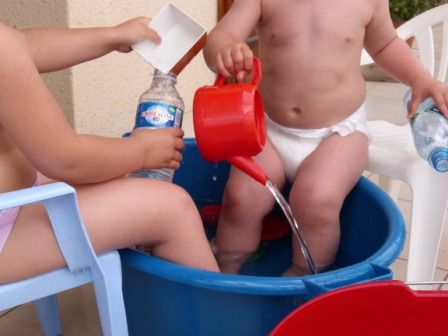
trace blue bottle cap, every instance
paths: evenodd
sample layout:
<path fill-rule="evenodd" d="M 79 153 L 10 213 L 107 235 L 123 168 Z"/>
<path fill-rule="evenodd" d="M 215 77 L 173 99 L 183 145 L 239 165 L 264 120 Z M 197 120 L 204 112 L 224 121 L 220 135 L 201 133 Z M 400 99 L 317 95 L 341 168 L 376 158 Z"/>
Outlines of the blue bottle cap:
<path fill-rule="evenodd" d="M 428 161 L 433 168 L 439 172 L 444 172 L 448 171 L 448 148 L 438 147 L 431 151 L 431 152 L 428 157 Z"/>

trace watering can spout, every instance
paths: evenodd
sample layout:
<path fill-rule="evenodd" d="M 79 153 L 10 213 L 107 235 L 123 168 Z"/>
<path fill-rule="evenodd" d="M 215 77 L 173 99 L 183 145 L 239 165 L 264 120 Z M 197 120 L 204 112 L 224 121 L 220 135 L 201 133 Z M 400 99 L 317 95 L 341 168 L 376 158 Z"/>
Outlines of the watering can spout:
<path fill-rule="evenodd" d="M 234 157 L 230 157 L 227 161 L 245 173 L 250 176 L 263 185 L 266 186 L 268 179 L 266 172 L 250 157 L 238 156 Z"/>

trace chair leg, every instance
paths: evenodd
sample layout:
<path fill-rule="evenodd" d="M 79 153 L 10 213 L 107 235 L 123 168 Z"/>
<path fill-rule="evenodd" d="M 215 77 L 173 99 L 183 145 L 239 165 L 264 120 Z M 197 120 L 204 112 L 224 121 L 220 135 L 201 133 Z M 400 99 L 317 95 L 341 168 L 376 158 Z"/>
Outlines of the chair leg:
<path fill-rule="evenodd" d="M 381 175 L 379 175 L 379 185 L 392 199 L 396 204 L 398 199 L 402 181 L 395 179 L 391 178 Z"/>
<path fill-rule="evenodd" d="M 407 281 L 411 282 L 432 281 L 433 279 L 442 232 L 445 218 L 448 196 L 448 176 L 434 171 L 426 171 L 420 170 L 415 179 L 412 183 L 413 197 L 412 216 L 410 242 L 407 275 Z M 417 289 L 429 289 L 431 286 L 413 286 Z"/>
<path fill-rule="evenodd" d="M 61 325 L 56 297 L 56 295 L 51 295 L 34 301 L 34 305 L 40 325 L 42 331 L 45 336 L 55 336 L 62 335 L 62 329 Z"/>
<path fill-rule="evenodd" d="M 127 336 L 128 332 L 126 315 L 122 290 L 122 284 L 121 263 L 119 255 L 117 251 L 111 251 L 99 256 L 100 264 L 107 277 L 101 275 L 97 276 L 94 276 L 94 286 L 96 297 L 103 333 L 106 336 L 112 335 L 117 336 Z"/>

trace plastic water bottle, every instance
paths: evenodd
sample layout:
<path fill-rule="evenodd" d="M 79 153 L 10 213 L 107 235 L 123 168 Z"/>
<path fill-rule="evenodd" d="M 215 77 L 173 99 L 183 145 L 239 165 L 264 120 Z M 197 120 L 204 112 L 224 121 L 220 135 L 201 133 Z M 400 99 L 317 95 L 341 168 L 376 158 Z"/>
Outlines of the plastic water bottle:
<path fill-rule="evenodd" d="M 423 159 L 427 160 L 431 167 L 440 172 L 444 172 L 448 171 L 448 121 L 438 108 L 432 98 L 426 98 L 418 107 L 412 119 L 410 119 L 410 124 L 416 150 Z M 406 110 L 406 112 L 412 95 L 409 89 L 404 98 L 404 103 Z"/>
<path fill-rule="evenodd" d="M 182 127 L 182 123 L 184 103 L 175 86 L 177 82 L 177 76 L 172 73 L 165 74 L 156 68 L 154 74 L 152 83 L 149 89 L 142 93 L 139 99 L 136 116 L 135 126 L 134 129 L 150 129 L 172 127 Z M 131 173 L 127 175 L 133 177 L 150 178 L 172 182 L 174 173 L 174 169 L 162 168 L 153 170 L 143 169 Z"/>

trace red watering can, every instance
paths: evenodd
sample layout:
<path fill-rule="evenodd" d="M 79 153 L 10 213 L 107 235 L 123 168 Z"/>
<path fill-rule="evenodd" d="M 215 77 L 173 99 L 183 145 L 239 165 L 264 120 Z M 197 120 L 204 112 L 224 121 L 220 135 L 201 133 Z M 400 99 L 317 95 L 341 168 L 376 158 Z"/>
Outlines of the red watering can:
<path fill-rule="evenodd" d="M 265 186 L 268 180 L 265 171 L 251 158 L 263 149 L 266 139 L 266 130 L 264 116 L 264 109 L 261 97 L 257 87 L 262 77 L 259 59 L 253 58 L 253 77 L 251 83 L 225 84 L 225 79 L 220 73 L 213 86 L 205 86 L 198 89 L 195 94 L 193 105 L 193 113 L 194 127 L 198 148 L 204 159 L 210 162 L 216 162 L 226 160 Z"/>

